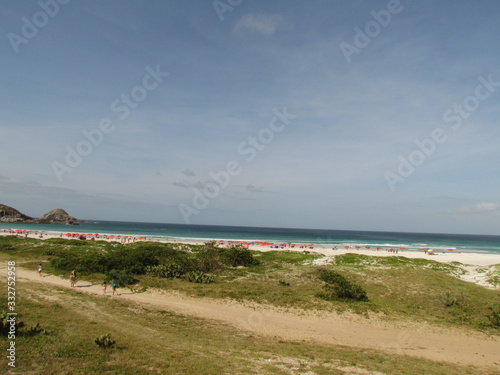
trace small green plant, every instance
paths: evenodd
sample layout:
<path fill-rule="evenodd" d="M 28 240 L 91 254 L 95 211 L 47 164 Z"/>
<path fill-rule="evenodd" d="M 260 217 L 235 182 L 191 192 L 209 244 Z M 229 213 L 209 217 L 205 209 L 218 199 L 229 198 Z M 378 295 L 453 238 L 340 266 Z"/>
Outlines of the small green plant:
<path fill-rule="evenodd" d="M 446 307 L 449 307 L 459 305 L 459 301 L 457 297 L 454 296 L 448 291 L 444 293 L 441 296 L 442 301 Z"/>
<path fill-rule="evenodd" d="M 48 250 L 44 250 L 42 254 L 45 256 L 52 256 L 56 255 L 56 252 L 54 250 L 50 250 L 50 249 Z"/>
<path fill-rule="evenodd" d="M 496 286 L 500 285 L 500 276 L 494 275 L 493 275 L 486 280 L 486 281 L 494 287 L 498 287 Z"/>
<path fill-rule="evenodd" d="M 7 312 L 8 311 L 3 310 L 0 314 L 0 334 L 4 335 L 11 331 L 11 327 L 15 327 L 15 331 L 17 332 L 20 328 L 24 327 L 24 323 L 22 321 L 18 320 L 18 316 L 9 316 Z M 13 324 L 10 324 L 12 320 Z M 8 320 L 11 319 L 11 321 Z"/>
<path fill-rule="evenodd" d="M 500 307 L 496 306 L 498 307 L 490 307 L 489 309 L 492 311 L 490 315 L 487 315 L 487 316 L 490 321 L 491 325 L 495 328 L 500 328 Z"/>
<path fill-rule="evenodd" d="M 192 271 L 187 273 L 183 276 L 185 280 L 194 283 L 199 283 L 206 284 L 213 283 L 215 279 L 211 276 L 206 274 L 206 273 L 199 271 Z"/>
<path fill-rule="evenodd" d="M 38 334 L 47 334 L 49 333 L 38 324 L 40 323 L 36 323 L 36 325 L 28 328 L 24 331 L 24 334 L 28 336 L 34 336 Z"/>
<path fill-rule="evenodd" d="M 279 280 L 279 285 L 284 286 L 290 286 L 290 283 L 284 280 Z"/>
<path fill-rule="evenodd" d="M 111 348 L 117 343 L 111 339 L 111 337 L 110 333 L 106 333 L 108 334 L 104 334 L 96 338 L 94 341 L 99 347 L 107 349 L 107 348 Z"/>

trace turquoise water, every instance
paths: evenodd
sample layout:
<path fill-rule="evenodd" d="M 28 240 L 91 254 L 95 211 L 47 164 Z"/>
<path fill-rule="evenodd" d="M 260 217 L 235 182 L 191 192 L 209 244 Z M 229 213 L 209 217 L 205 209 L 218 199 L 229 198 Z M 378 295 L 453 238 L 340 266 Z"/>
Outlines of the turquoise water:
<path fill-rule="evenodd" d="M 95 221 L 80 224 L 76 226 L 65 225 L 22 224 L 0 223 L 0 229 L 16 229 L 43 230 L 48 232 L 79 233 L 124 234 L 139 236 L 146 236 L 151 239 L 166 238 L 180 240 L 186 239 L 207 240 L 218 239 L 241 241 L 290 242 L 300 244 L 312 244 L 324 246 L 342 246 L 347 245 L 374 246 L 413 249 L 432 248 L 445 251 L 451 248 L 455 251 L 491 253 L 500 255 L 500 236 L 415 233 L 330 230 L 308 229 L 274 228 L 173 224 L 126 222 Z"/>

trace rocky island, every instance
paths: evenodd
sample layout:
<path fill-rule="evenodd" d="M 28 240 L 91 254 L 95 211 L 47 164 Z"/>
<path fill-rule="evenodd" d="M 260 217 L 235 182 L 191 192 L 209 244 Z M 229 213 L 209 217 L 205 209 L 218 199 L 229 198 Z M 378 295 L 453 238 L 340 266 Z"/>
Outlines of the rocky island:
<path fill-rule="evenodd" d="M 69 215 L 65 210 L 61 209 L 55 209 L 50 211 L 38 218 L 34 218 L 24 214 L 12 207 L 0 203 L 0 222 L 23 223 L 48 224 L 70 224 L 75 225 L 83 221 Z"/>

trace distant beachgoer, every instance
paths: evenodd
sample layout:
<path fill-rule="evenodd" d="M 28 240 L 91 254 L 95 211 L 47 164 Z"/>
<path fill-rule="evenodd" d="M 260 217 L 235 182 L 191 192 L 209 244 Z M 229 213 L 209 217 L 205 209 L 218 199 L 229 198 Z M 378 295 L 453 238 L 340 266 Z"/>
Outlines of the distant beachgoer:
<path fill-rule="evenodd" d="M 117 282 L 117 281 L 114 277 L 112 280 L 112 285 L 111 283 L 112 289 L 112 293 L 114 297 L 115 293 L 116 292 L 118 291 L 116 289 L 118 285 Z M 117 295 L 119 295 L 118 292 Z"/>
<path fill-rule="evenodd" d="M 77 278 L 76 269 L 73 269 L 71 272 L 70 279 L 71 287 L 74 287 L 77 281 Z"/>
<path fill-rule="evenodd" d="M 39 264 L 37 268 L 37 269 L 38 272 L 41 278 L 42 274 L 43 269 L 41 264 Z"/>
<path fill-rule="evenodd" d="M 105 280 L 103 283 L 103 293 L 106 294 L 107 288 L 107 283 Z"/>

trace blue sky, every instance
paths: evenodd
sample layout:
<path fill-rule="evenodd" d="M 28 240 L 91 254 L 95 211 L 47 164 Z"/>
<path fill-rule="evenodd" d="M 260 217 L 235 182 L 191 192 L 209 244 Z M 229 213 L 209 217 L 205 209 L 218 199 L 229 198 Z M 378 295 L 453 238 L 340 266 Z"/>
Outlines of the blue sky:
<path fill-rule="evenodd" d="M 1 63 L 0 90 L 0 202 L 14 207 L 35 217 L 60 206 L 74 216 L 85 219 L 337 229 L 490 234 L 500 234 L 500 129 L 498 125 L 500 90 L 500 53 L 498 47 L 500 2 L 494 1 L 296 1 L 230 0 L 210 1 L 60 1 L 21 2 L 10 0 L 0 4 Z M 94 134 L 94 144 L 84 134 Z"/>

